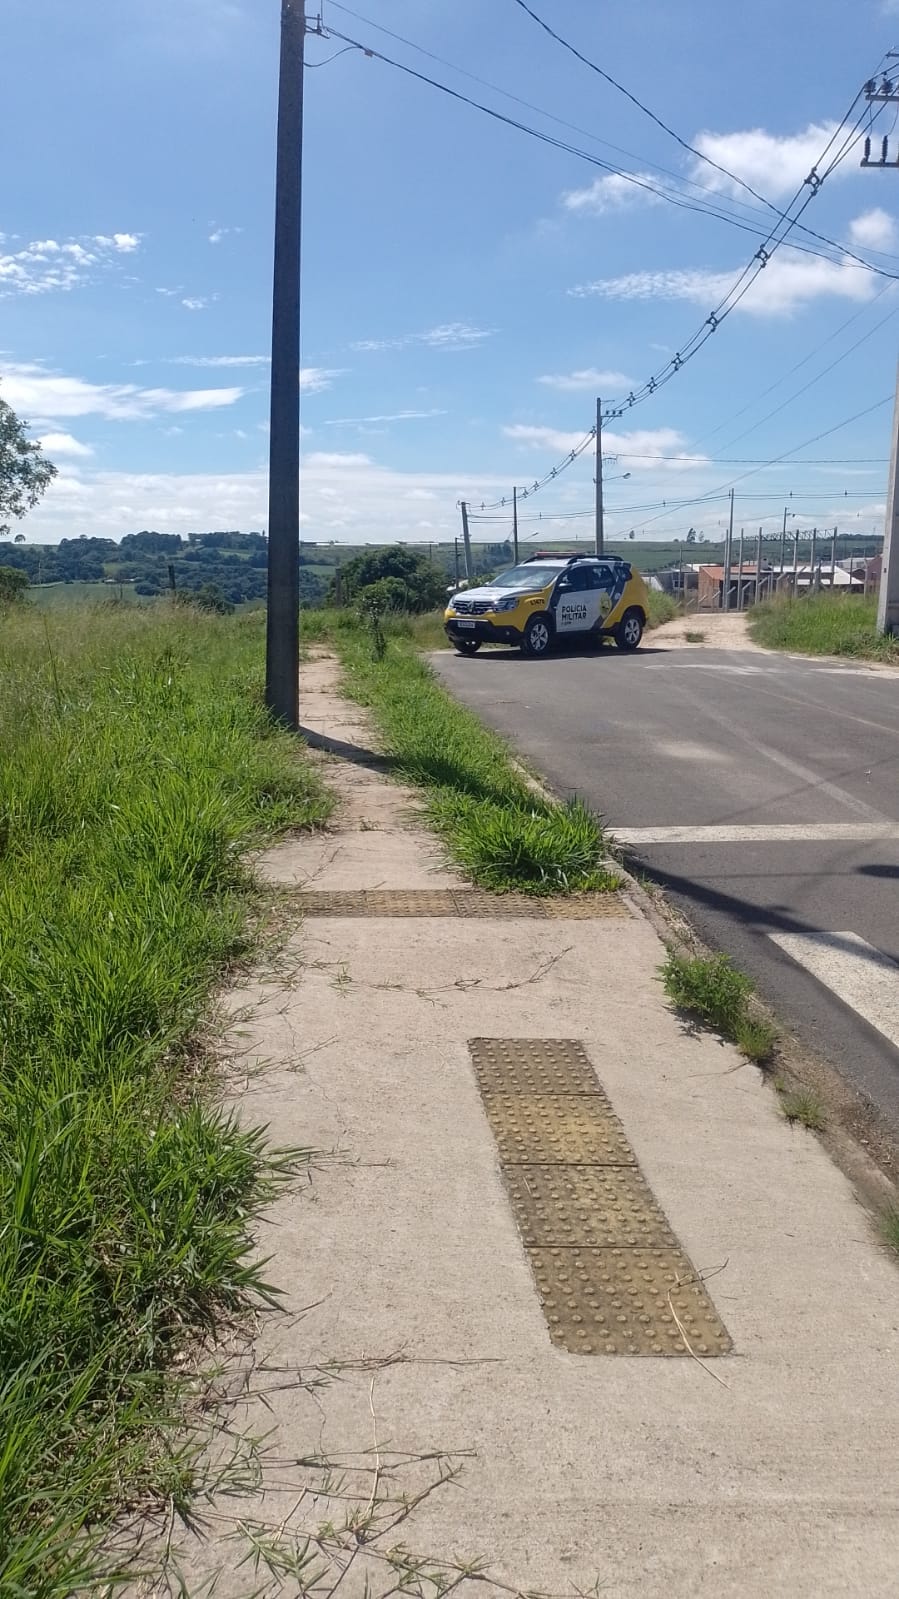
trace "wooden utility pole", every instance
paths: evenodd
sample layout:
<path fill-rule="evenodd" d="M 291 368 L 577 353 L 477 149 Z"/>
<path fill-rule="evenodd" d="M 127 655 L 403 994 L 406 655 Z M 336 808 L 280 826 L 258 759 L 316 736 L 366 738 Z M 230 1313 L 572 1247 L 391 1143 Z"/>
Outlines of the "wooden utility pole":
<path fill-rule="evenodd" d="M 462 523 L 465 571 L 467 580 L 471 581 L 473 574 L 472 556 L 468 517 L 468 504 L 463 500 L 460 504 Z"/>
<path fill-rule="evenodd" d="M 281 25 L 276 174 L 271 377 L 266 662 L 266 703 L 274 718 L 291 729 L 299 723 L 299 467 L 300 385 L 300 267 L 304 62 L 306 24 L 303 0 L 281 0 Z"/>
<path fill-rule="evenodd" d="M 601 557 L 604 553 L 604 517 L 603 494 L 602 433 L 602 401 L 597 397 L 596 404 L 595 449 L 595 554 Z"/>
<path fill-rule="evenodd" d="M 517 505 L 517 487 L 513 487 L 513 540 L 514 562 L 517 566 L 519 558 L 518 514 Z"/>

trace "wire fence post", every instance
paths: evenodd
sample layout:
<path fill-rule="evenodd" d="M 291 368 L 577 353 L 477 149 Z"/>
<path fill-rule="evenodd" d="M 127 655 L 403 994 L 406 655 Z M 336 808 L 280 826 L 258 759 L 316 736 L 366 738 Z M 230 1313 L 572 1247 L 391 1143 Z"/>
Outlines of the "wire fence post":
<path fill-rule="evenodd" d="M 737 610 L 742 611 L 744 607 L 743 575 L 744 555 L 744 529 L 741 527 L 739 541 L 738 579 L 737 588 Z"/>
<path fill-rule="evenodd" d="M 729 497 L 730 501 L 728 530 L 725 541 L 725 550 L 723 582 L 723 609 L 728 612 L 731 608 L 730 600 L 734 510 L 734 489 L 731 488 Z"/>
<path fill-rule="evenodd" d="M 760 525 L 758 532 L 756 561 L 755 604 L 757 606 L 760 600 L 761 571 L 763 544 L 763 531 Z"/>
<path fill-rule="evenodd" d="M 818 593 L 820 586 L 820 573 L 816 563 L 817 559 L 817 528 L 813 528 L 811 538 L 810 563 L 810 576 L 809 593 Z"/>
<path fill-rule="evenodd" d="M 799 549 L 800 534 L 798 527 L 794 530 L 793 553 L 793 569 L 792 596 L 795 601 L 797 595 L 798 583 Z"/>
<path fill-rule="evenodd" d="M 835 587 L 837 561 L 837 550 L 838 528 L 834 527 L 832 538 L 831 553 L 831 589 Z"/>

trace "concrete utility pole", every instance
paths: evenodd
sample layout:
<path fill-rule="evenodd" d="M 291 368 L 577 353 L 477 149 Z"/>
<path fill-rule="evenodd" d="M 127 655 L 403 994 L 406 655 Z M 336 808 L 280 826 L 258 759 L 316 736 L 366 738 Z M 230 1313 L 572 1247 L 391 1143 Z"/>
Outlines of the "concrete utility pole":
<path fill-rule="evenodd" d="M 514 562 L 517 566 L 519 558 L 518 518 L 517 501 L 517 487 L 513 487 L 513 540 Z"/>
<path fill-rule="evenodd" d="M 899 518 L 899 499 L 897 495 L 897 455 L 899 451 L 899 381 L 897 381 L 889 485 L 885 521 L 881 576 L 877 616 L 877 628 L 880 633 L 891 634 L 899 632 L 899 534 L 896 529 Z M 873 79 L 864 86 L 868 105 L 899 104 L 899 81 L 884 74 L 881 81 Z M 871 137 L 866 138 L 861 166 L 899 169 L 899 157 L 889 160 L 889 136 L 883 136 L 879 157 L 871 158 Z M 897 60 L 897 52 L 889 51 L 886 60 Z"/>
<path fill-rule="evenodd" d="M 460 505 L 462 522 L 464 557 L 466 578 L 469 582 L 473 576 L 472 554 L 468 518 L 468 507 L 467 502 L 461 500 Z"/>
<path fill-rule="evenodd" d="M 730 600 L 734 512 L 734 490 L 732 487 L 730 495 L 729 524 L 725 544 L 722 601 L 724 610 L 729 611 L 731 607 Z"/>
<path fill-rule="evenodd" d="M 604 553 L 604 517 L 603 494 L 602 433 L 602 401 L 597 397 L 596 404 L 595 450 L 595 554 L 601 557 Z"/>
<path fill-rule="evenodd" d="M 880 633 L 891 634 L 899 633 L 899 529 L 899 484 L 897 480 L 899 449 L 899 379 L 897 379 L 888 495 L 885 522 L 880 585 L 877 618 L 877 628 Z"/>
<path fill-rule="evenodd" d="M 266 703 L 274 717 L 291 729 L 299 723 L 299 569 L 300 271 L 304 62 L 306 24 L 303 0 L 282 0 L 276 175 L 271 378 L 266 665 Z"/>

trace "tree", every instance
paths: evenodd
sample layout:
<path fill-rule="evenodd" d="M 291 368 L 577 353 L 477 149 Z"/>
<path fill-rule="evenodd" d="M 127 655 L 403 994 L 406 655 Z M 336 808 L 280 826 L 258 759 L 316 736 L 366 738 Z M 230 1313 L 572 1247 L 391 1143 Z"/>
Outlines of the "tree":
<path fill-rule="evenodd" d="M 689 544 L 695 544 L 697 537 L 696 529 L 691 526 L 686 535 L 686 542 Z"/>
<path fill-rule="evenodd" d="M 56 469 L 44 455 L 39 444 L 27 438 L 27 427 L 6 402 L 0 399 L 0 536 L 10 533 L 10 519 L 20 519 L 37 504 L 56 474 Z"/>
<path fill-rule="evenodd" d="M 376 548 L 354 557 L 342 565 L 329 586 L 328 599 L 330 603 L 351 603 L 361 599 L 365 590 L 388 579 L 395 579 L 402 585 L 404 597 L 403 608 L 416 613 L 436 608 L 445 601 L 446 579 L 427 558 L 407 546 L 396 545 L 380 549 Z M 399 591 L 392 589 L 394 596 Z"/>
<path fill-rule="evenodd" d="M 20 602 L 24 599 L 25 592 L 29 585 L 28 574 L 21 570 L 6 566 L 0 566 L 0 606 Z"/>

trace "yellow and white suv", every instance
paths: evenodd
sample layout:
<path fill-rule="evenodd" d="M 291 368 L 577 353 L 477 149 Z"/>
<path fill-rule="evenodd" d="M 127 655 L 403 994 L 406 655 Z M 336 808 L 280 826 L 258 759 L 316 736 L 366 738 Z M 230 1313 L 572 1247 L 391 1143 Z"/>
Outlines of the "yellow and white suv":
<path fill-rule="evenodd" d="M 518 645 L 525 654 L 537 657 L 547 654 L 558 637 L 592 635 L 599 640 L 610 636 L 619 648 L 630 651 L 639 647 L 647 617 L 647 592 L 642 578 L 627 561 L 615 556 L 564 555 L 549 553 L 535 555 L 496 577 L 488 584 L 453 595 L 445 612 L 445 631 L 459 653 L 473 656 L 484 642 Z"/>

